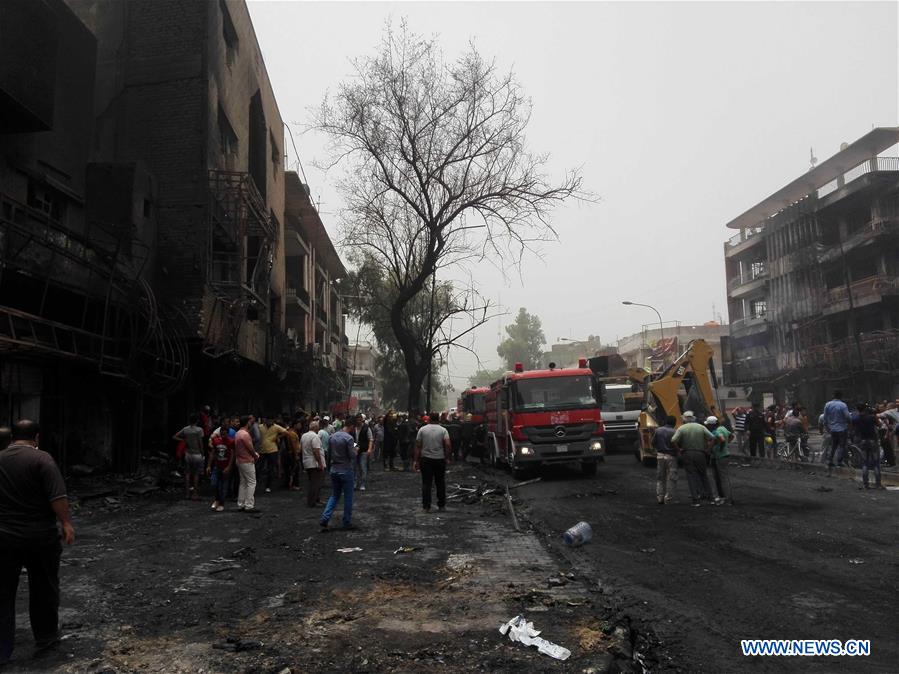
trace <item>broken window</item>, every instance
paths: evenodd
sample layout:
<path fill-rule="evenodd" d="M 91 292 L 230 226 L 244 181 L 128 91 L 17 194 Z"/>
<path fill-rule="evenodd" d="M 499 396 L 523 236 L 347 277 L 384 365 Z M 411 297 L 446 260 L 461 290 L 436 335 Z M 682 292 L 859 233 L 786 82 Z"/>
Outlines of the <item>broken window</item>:
<path fill-rule="evenodd" d="M 29 178 L 28 187 L 27 202 L 29 206 L 38 210 L 57 222 L 64 224 L 66 211 L 66 201 L 64 196 L 56 190 Z"/>
<path fill-rule="evenodd" d="M 767 300 L 755 300 L 750 303 L 750 317 L 754 319 L 765 318 L 767 311 Z"/>
<path fill-rule="evenodd" d="M 270 131 L 269 137 L 271 152 L 272 171 L 274 179 L 277 179 L 281 162 L 281 151 L 273 134 Z"/>
<path fill-rule="evenodd" d="M 220 0 L 219 3 L 222 15 L 222 33 L 226 54 L 226 60 L 228 67 L 232 66 L 235 60 L 239 45 L 239 39 L 228 9 L 225 0 Z"/>
<path fill-rule="evenodd" d="M 761 260 L 750 263 L 750 275 L 752 280 L 757 279 L 765 275 L 766 271 L 765 262 L 762 260 Z"/>
<path fill-rule="evenodd" d="M 249 133 L 248 156 L 248 170 L 260 195 L 265 199 L 267 187 L 267 166 L 268 162 L 266 145 L 267 137 L 267 129 L 262 101 L 260 92 L 257 91 L 251 100 L 249 108 Z"/>
<path fill-rule="evenodd" d="M 218 123 L 220 139 L 220 147 L 223 155 L 236 155 L 238 150 L 238 138 L 229 121 L 226 114 L 220 104 L 218 110 Z"/>

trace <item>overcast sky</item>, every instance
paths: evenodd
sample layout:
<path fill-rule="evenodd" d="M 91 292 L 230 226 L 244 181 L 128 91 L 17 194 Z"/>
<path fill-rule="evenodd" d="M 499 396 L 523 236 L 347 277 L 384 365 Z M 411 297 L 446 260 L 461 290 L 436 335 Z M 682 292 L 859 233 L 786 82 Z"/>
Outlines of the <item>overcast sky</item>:
<path fill-rule="evenodd" d="M 252 0 L 250 10 L 283 118 L 291 125 L 314 198 L 320 197 L 324 223 L 335 238 L 341 201 L 333 186 L 340 175 L 317 172 L 312 163 L 325 158 L 325 139 L 314 133 L 299 134 L 326 92 L 351 73 L 349 59 L 373 52 L 388 18 L 406 18 L 414 32 L 437 35 L 448 56 L 455 56 L 472 38 L 482 53 L 513 69 L 535 106 L 527 136 L 532 150 L 551 153 L 550 171 L 560 177 L 566 168 L 582 166 L 586 187 L 601 198 L 597 204 L 572 204 L 557 211 L 552 219 L 561 241 L 543 246 L 542 257 L 526 259 L 521 280 L 513 272 L 507 281 L 488 264 L 474 274 L 483 292 L 514 314 L 521 305 L 541 318 L 548 344 L 562 337 L 581 339 L 593 334 L 610 343 L 657 320 L 651 310 L 620 305 L 625 299 L 656 305 L 665 320 L 697 325 L 727 313 L 722 243 L 733 234 L 724 224 L 808 169 L 810 147 L 821 162 L 874 127 L 897 125 L 899 96 L 896 2 L 711 3 L 460 3 L 325 3 Z M 486 367 L 500 366 L 495 347 L 505 318 L 488 323 L 471 341 Z M 454 385 L 463 388 L 476 360 L 460 349 L 450 355 Z"/>

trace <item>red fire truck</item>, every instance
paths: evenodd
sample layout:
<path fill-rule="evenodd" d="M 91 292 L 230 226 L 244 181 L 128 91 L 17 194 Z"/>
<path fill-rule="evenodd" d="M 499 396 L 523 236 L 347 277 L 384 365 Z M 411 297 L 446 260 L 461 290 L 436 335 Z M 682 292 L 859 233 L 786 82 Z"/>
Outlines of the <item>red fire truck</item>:
<path fill-rule="evenodd" d="M 504 463 L 518 477 L 528 468 L 545 464 L 579 461 L 585 474 L 594 475 L 605 453 L 604 430 L 593 372 L 589 369 L 586 359 L 581 359 L 577 368 L 556 368 L 552 362 L 548 369 L 527 371 L 517 362 L 514 370 L 492 384 L 486 398 L 487 453 L 491 464 Z"/>
<path fill-rule="evenodd" d="M 484 426 L 486 419 L 486 398 L 490 391 L 489 387 L 473 387 L 463 391 L 457 403 L 457 412 L 462 420 L 462 452 L 464 456 L 473 455 L 481 457 L 482 463 L 485 455 L 484 448 L 486 435 Z"/>

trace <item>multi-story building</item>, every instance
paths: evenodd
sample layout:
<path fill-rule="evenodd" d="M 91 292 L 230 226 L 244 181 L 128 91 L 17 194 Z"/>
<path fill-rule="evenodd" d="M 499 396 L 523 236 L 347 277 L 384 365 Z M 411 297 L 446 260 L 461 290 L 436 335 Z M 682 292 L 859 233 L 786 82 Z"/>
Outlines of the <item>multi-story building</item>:
<path fill-rule="evenodd" d="M 189 413 L 206 403 L 222 411 L 283 412 L 302 406 L 323 408 L 346 393 L 346 340 L 340 299 L 332 284 L 346 272 L 299 177 L 284 170 L 284 127 L 244 0 L 15 0 L 0 3 L 0 24 L 17 28 L 6 32 L 0 47 L 0 346 L 0 423 L 26 416 L 42 420 L 42 443 L 63 463 L 106 464 L 122 471 L 135 469 L 143 447 L 166 448 L 168 439 Z"/>
<path fill-rule="evenodd" d="M 727 224 L 739 232 L 724 245 L 731 338 L 731 357 L 728 368 L 731 381 L 752 386 L 756 394 L 767 393 L 784 403 L 795 397 L 817 408 L 839 387 L 848 395 L 867 398 L 895 397 L 899 390 L 899 217 L 899 158 L 878 156 L 899 142 L 899 128 L 875 128 Z"/>
<path fill-rule="evenodd" d="M 357 409 L 368 414 L 375 414 L 381 411 L 381 392 L 376 367 L 377 350 L 370 342 L 360 342 L 351 346 L 349 356 L 352 369 L 352 398 L 355 399 Z"/>
<path fill-rule="evenodd" d="M 680 354 L 693 339 L 703 338 L 713 350 L 713 359 L 719 378 L 722 373 L 723 353 L 726 349 L 728 326 L 711 321 L 701 325 L 682 325 L 676 322 L 658 327 L 651 325 L 643 325 L 641 331 L 617 340 L 617 352 L 625 361 L 628 367 L 637 367 L 647 369 L 655 369 L 664 362 L 670 362 Z"/>
<path fill-rule="evenodd" d="M 614 350 L 614 346 L 603 345 L 599 336 L 589 335 L 587 340 L 576 340 L 564 338 L 552 344 L 549 351 L 545 352 L 542 366 L 546 367 L 551 361 L 561 368 L 576 367 L 579 359 L 602 355 Z"/>
<path fill-rule="evenodd" d="M 161 306 L 150 282 L 156 223 L 156 184 L 135 164 L 117 167 L 114 178 L 109 175 L 110 166 L 92 163 L 97 39 L 65 3 L 58 0 L 0 2 L 0 25 L 4 26 L 0 49 L 0 350 L 0 424 L 23 418 L 39 419 L 42 423 L 41 444 L 64 465 L 78 463 L 106 464 L 121 471 L 135 469 L 138 452 L 114 452 L 115 447 L 139 447 L 144 396 L 165 396 L 182 385 L 187 364 L 186 345 Z"/>
<path fill-rule="evenodd" d="M 297 379 L 293 390 L 301 394 L 300 403 L 312 409 L 323 410 L 346 395 L 349 363 L 343 304 L 334 284 L 346 276 L 346 271 L 310 197 L 308 186 L 302 183 L 297 173 L 289 171 L 285 175 L 286 199 L 285 264 L 286 332 L 295 362 L 291 363 L 289 377 Z"/>

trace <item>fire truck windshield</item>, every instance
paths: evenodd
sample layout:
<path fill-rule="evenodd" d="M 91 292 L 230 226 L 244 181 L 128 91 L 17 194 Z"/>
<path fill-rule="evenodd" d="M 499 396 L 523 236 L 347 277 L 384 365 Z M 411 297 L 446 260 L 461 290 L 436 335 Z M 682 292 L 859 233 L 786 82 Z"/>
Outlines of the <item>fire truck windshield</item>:
<path fill-rule="evenodd" d="M 484 414 L 486 410 L 486 394 L 479 393 L 477 394 L 472 394 L 465 397 L 464 404 L 464 412 L 476 414 Z"/>
<path fill-rule="evenodd" d="M 528 379 L 522 379 L 515 382 L 513 392 L 514 409 L 518 411 L 539 410 L 551 410 L 572 409 L 598 406 L 594 393 L 592 378 L 588 376 L 566 376 Z"/>

